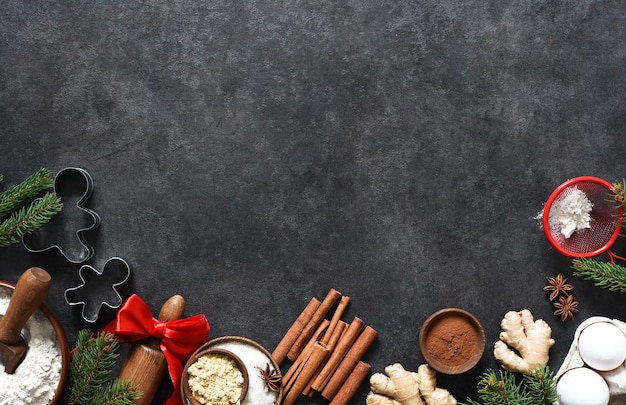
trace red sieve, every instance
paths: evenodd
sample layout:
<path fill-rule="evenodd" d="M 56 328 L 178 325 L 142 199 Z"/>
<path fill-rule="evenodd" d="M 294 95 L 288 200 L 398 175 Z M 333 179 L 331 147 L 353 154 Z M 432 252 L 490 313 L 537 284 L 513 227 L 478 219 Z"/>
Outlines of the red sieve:
<path fill-rule="evenodd" d="M 592 257 L 605 252 L 612 246 L 619 236 L 622 228 L 622 214 L 612 197 L 611 184 L 600 178 L 589 176 L 580 176 L 572 179 L 560 185 L 550 196 L 545 205 L 542 217 L 542 226 L 548 240 L 553 247 L 562 254 L 572 258 Z M 582 191 L 592 204 L 589 227 L 577 230 L 567 239 L 554 224 L 557 211 L 554 206 L 575 189 Z"/>

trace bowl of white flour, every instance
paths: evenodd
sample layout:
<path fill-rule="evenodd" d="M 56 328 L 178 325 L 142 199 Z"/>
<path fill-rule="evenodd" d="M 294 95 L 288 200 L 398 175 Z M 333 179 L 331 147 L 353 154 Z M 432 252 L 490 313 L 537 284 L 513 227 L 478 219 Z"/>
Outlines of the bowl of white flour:
<path fill-rule="evenodd" d="M 23 361 L 17 368 L 14 374 L 7 374 L 4 370 L 4 359 L 0 355 L 0 405 L 28 404 L 32 405 L 61 404 L 63 394 L 69 371 L 69 353 L 67 341 L 64 330 L 55 315 L 44 303 L 38 308 L 25 325 L 30 335 L 28 343 L 29 349 Z M 12 293 L 15 287 L 13 284 L 0 281 L 0 314 L 5 314 L 9 304 Z"/>

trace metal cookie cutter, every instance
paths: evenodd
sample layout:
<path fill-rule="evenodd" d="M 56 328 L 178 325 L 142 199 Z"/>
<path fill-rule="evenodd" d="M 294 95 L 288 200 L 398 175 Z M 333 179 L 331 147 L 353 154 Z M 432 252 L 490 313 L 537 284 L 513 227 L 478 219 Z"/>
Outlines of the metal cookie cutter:
<path fill-rule="evenodd" d="M 86 170 L 76 167 L 67 167 L 58 172 L 54 181 L 54 192 L 60 197 L 64 204 L 63 210 L 52 218 L 50 222 L 43 227 L 22 236 L 22 243 L 28 251 L 38 253 L 56 249 L 69 261 L 76 264 L 86 262 L 94 255 L 94 249 L 86 240 L 85 233 L 100 226 L 100 216 L 94 211 L 84 205 L 91 195 L 93 190 L 93 180 Z M 77 238 L 70 238 L 74 233 Z"/>
<path fill-rule="evenodd" d="M 82 306 L 81 316 L 86 322 L 93 323 L 97 321 L 102 308 L 107 307 L 114 310 L 119 308 L 124 300 L 121 295 L 119 289 L 129 280 L 131 272 L 130 267 L 126 261 L 118 257 L 113 257 L 106 262 L 101 272 L 89 265 L 84 265 L 79 268 L 79 275 L 83 283 L 76 287 L 70 288 L 65 291 L 65 301 L 71 306 Z"/>

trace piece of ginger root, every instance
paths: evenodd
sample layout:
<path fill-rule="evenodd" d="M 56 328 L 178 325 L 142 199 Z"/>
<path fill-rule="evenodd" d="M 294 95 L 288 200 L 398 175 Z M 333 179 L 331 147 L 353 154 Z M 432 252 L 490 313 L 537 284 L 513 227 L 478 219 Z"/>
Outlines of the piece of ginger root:
<path fill-rule="evenodd" d="M 420 392 L 427 404 L 432 405 L 456 405 L 457 403 L 456 399 L 445 389 L 436 387 L 436 371 L 427 364 L 423 364 L 418 367 L 417 378 Z"/>
<path fill-rule="evenodd" d="M 366 399 L 366 405 L 456 405 L 457 401 L 446 390 L 436 387 L 436 373 L 426 364 L 419 366 L 417 372 L 409 371 L 405 370 L 401 364 L 397 363 L 385 367 L 385 374 L 381 373 L 375 373 L 370 378 L 370 384 L 371 390 Z"/>
<path fill-rule="evenodd" d="M 502 331 L 499 336 L 500 340 L 495 343 L 494 350 L 494 356 L 501 364 L 504 369 L 511 372 L 518 372 L 529 375 L 536 369 L 547 365 L 549 357 L 548 352 L 555 342 L 551 337 L 551 328 L 544 320 L 540 319 L 534 321 L 532 313 L 527 309 L 518 312 L 514 311 L 507 312 L 501 322 Z"/>

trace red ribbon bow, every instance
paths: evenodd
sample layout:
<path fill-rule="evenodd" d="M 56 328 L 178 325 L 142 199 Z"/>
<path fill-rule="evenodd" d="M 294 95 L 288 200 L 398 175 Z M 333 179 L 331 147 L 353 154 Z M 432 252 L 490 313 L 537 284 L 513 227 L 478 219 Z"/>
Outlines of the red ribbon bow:
<path fill-rule="evenodd" d="M 146 338 L 153 337 L 160 339 L 160 349 L 164 353 L 167 363 L 170 377 L 174 387 L 173 393 L 164 405 L 182 405 L 180 394 L 180 381 L 184 365 L 195 350 L 201 345 L 207 342 L 210 327 L 204 314 L 166 322 L 161 322 L 154 318 L 148 305 L 134 293 L 126 301 L 119 310 L 115 319 L 105 326 L 101 331 L 114 334 L 120 342 L 135 342 Z"/>

